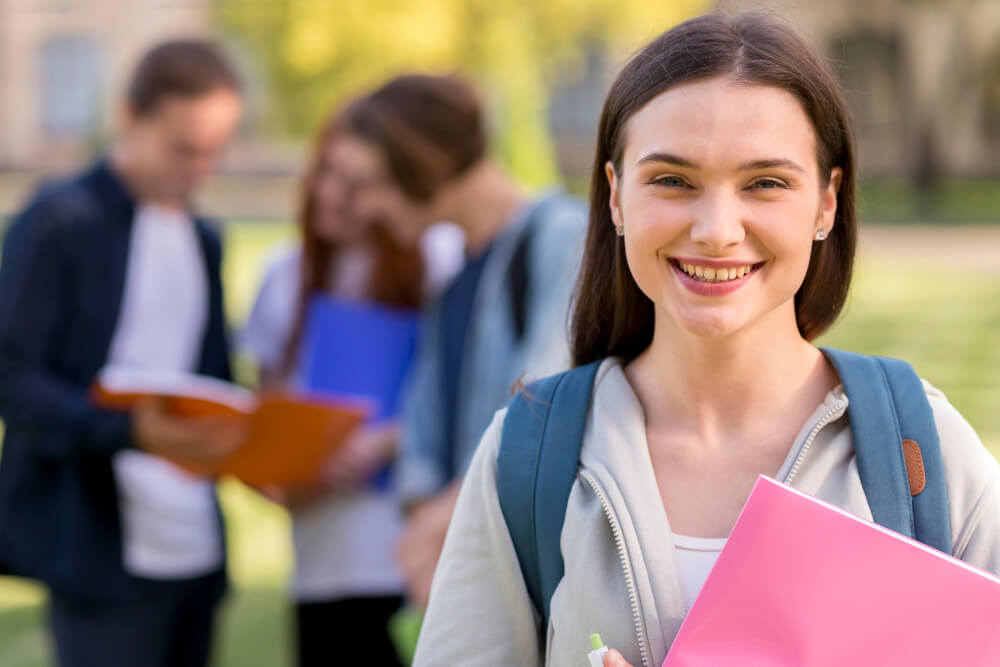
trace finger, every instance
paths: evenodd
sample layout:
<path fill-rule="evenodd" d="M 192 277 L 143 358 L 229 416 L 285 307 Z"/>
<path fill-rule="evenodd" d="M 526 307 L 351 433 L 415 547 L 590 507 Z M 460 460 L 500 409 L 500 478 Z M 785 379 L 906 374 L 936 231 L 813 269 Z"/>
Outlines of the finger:
<path fill-rule="evenodd" d="M 604 658 L 604 667 L 632 667 L 616 649 L 610 649 Z"/>
<path fill-rule="evenodd" d="M 282 487 L 275 485 L 262 485 L 264 486 L 255 487 L 260 494 L 269 500 L 278 504 L 284 504 L 287 500 L 287 494 Z"/>

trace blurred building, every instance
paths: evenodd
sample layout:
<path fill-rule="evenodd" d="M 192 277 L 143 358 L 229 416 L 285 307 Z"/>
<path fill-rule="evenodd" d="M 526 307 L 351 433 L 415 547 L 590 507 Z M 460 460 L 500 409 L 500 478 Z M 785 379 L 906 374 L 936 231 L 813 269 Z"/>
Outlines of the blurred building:
<path fill-rule="evenodd" d="M 212 2 L 208 0 L 0 0 L 0 168 L 44 168 L 64 165 L 69 160 L 79 159 L 106 135 L 113 110 L 109 107 L 141 53 L 152 43 L 170 35 L 209 35 L 212 31 Z"/>
<path fill-rule="evenodd" d="M 16 208 L 40 175 L 66 171 L 84 162 L 105 144 L 113 128 L 114 105 L 139 57 L 154 43 L 172 37 L 211 37 L 217 35 L 214 2 L 203 0 L 0 0 L 0 216 Z M 226 159 L 223 174 L 213 180 L 206 194 L 209 208 L 237 215 L 287 216 L 298 155 L 255 134 L 248 122 Z M 249 178 L 254 187 L 246 187 Z"/>

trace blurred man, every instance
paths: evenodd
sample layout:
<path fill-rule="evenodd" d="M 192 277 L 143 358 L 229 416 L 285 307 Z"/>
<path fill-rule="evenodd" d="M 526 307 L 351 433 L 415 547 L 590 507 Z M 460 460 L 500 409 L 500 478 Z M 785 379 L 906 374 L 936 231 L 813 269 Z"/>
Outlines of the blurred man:
<path fill-rule="evenodd" d="M 453 76 L 405 75 L 393 79 L 349 107 L 346 119 L 347 132 L 359 141 L 358 150 L 369 153 L 369 174 L 357 167 L 358 215 L 416 239 L 436 220 L 454 223 L 465 235 L 466 264 L 429 307 L 422 326 L 421 341 L 403 411 L 402 434 L 396 472 L 397 492 L 410 516 L 398 551 L 411 602 L 424 607 L 462 480 L 480 438 L 496 412 L 508 402 L 515 382 L 545 376 L 569 367 L 568 308 L 585 235 L 586 209 L 580 202 L 557 190 L 532 200 L 489 154 L 485 109 L 477 91 L 468 82 Z"/>
<path fill-rule="evenodd" d="M 128 414 L 97 409 L 88 398 L 88 389 L 102 367 L 189 372 L 229 379 L 230 371 L 222 305 L 219 238 L 189 210 L 189 196 L 211 171 L 238 123 L 242 108 L 236 75 L 211 45 L 194 41 L 175 41 L 157 47 L 144 56 L 132 78 L 120 113 L 121 134 L 107 157 L 69 181 L 45 187 L 13 222 L 5 240 L 0 275 L 0 415 L 6 427 L 0 473 L 0 562 L 12 573 L 41 580 L 50 591 L 50 624 L 61 667 L 202 666 L 208 661 L 215 611 L 226 587 L 222 527 L 213 482 L 192 477 L 155 455 L 160 453 L 208 462 L 232 452 L 241 437 L 235 425 L 170 417 L 157 401 L 146 402 Z"/>

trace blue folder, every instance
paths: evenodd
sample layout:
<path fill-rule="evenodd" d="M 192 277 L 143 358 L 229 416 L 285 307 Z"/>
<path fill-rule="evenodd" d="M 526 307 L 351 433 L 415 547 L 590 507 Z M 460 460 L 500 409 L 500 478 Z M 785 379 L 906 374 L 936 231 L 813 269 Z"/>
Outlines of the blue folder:
<path fill-rule="evenodd" d="M 369 423 L 377 423 L 393 419 L 399 415 L 404 384 L 416 350 L 419 317 L 416 311 L 389 308 L 368 302 L 356 302 L 316 296 L 309 305 L 303 339 L 300 376 L 306 392 L 352 401 L 362 401 L 371 407 Z M 391 470 L 388 466 L 372 478 L 371 487 L 383 491 L 390 487 Z"/>
<path fill-rule="evenodd" d="M 416 311 L 392 309 L 367 302 L 355 302 L 317 296 L 310 302 L 303 341 L 302 372 L 303 385 L 308 392 L 370 403 L 372 407 L 371 421 L 375 423 L 395 418 L 399 412 L 403 385 L 415 353 L 418 328 L 418 315 Z"/>

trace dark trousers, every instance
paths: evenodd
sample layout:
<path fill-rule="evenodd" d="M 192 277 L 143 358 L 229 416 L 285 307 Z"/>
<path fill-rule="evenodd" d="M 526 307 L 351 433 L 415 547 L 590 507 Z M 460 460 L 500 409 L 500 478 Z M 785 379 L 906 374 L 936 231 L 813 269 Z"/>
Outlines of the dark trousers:
<path fill-rule="evenodd" d="M 329 667 L 333 665 L 367 665 L 391 667 L 403 667 L 388 635 L 388 624 L 390 617 L 402 606 L 402 597 L 379 597 L 350 598 L 333 601 L 299 603 L 296 607 L 298 667 Z"/>
<path fill-rule="evenodd" d="M 193 579 L 168 581 L 140 580 L 138 595 L 128 603 L 83 603 L 52 595 L 50 602 L 50 622 L 59 667 L 204 667 L 208 665 L 216 610 L 226 590 L 226 576 L 222 571 Z"/>

